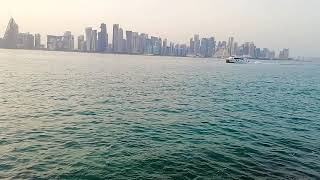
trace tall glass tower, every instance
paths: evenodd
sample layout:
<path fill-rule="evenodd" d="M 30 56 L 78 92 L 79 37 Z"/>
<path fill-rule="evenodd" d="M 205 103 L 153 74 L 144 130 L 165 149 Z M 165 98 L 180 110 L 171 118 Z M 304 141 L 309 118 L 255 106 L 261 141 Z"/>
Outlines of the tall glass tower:
<path fill-rule="evenodd" d="M 102 23 L 100 27 L 101 31 L 98 34 L 98 52 L 102 52 L 106 51 L 108 43 L 108 37 L 106 24 Z"/>

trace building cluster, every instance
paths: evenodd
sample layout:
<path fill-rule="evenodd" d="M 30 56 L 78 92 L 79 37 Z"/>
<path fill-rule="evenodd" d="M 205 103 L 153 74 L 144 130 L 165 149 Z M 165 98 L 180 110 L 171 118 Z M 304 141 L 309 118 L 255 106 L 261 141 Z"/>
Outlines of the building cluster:
<path fill-rule="evenodd" d="M 267 48 L 259 48 L 252 42 L 247 42 L 239 45 L 232 36 L 226 41 L 216 41 L 214 37 L 202 38 L 198 35 L 194 35 L 190 40 L 189 45 L 174 43 L 160 37 L 150 36 L 146 33 L 140 33 L 128 30 L 129 31 L 125 31 L 117 24 L 113 24 L 112 35 L 112 43 L 109 37 L 106 24 L 102 23 L 99 30 L 96 30 L 91 27 L 85 28 L 84 34 L 77 37 L 77 44 L 75 47 L 75 39 L 71 32 L 67 31 L 62 35 L 47 35 L 47 41 L 46 48 L 41 43 L 41 34 L 19 33 L 19 27 L 11 17 L 3 38 L 0 38 L 0 48 L 21 49 L 44 49 L 54 51 L 70 51 L 91 52 L 106 53 L 129 54 L 141 54 L 163 56 L 198 57 L 209 58 L 213 57 L 220 58 L 225 58 L 230 56 L 234 56 L 259 59 L 289 59 L 289 49 L 284 49 L 280 51 L 279 56 L 276 57 L 275 51 L 270 50 Z"/>
<path fill-rule="evenodd" d="M 202 38 L 201 41 L 199 35 L 194 35 L 194 37 L 190 39 L 190 44 L 188 48 L 189 52 L 188 50 L 189 55 L 198 57 L 202 57 L 209 58 L 214 56 L 216 48 L 215 46 L 216 46 L 215 38 L 214 37 L 206 38 Z"/>
<path fill-rule="evenodd" d="M 284 50 L 280 51 L 279 55 L 279 59 L 289 59 L 289 49 L 282 49 Z"/>
<path fill-rule="evenodd" d="M 217 45 L 217 51 L 215 55 L 216 57 L 221 58 L 221 57 L 234 56 L 250 58 L 259 59 L 276 59 L 276 56 L 275 51 L 272 51 L 267 48 L 259 48 L 252 42 L 246 42 L 243 44 L 238 44 L 238 42 L 235 42 L 234 37 L 229 37 L 228 42 L 226 41 L 219 41 Z M 290 57 L 286 58 L 289 59 L 289 58 Z"/>
<path fill-rule="evenodd" d="M 4 48 L 15 49 L 40 49 L 44 48 L 44 45 L 41 44 L 41 35 L 39 34 L 35 34 L 35 35 L 28 33 L 23 33 L 19 32 L 19 26 L 15 23 L 14 19 L 11 18 L 6 29 L 5 33 L 3 38 L 0 38 L 0 47 Z"/>
<path fill-rule="evenodd" d="M 71 33 L 70 31 L 66 31 L 62 36 L 48 35 L 47 38 L 47 50 L 56 51 L 73 51 L 74 49 L 74 37 Z"/>
<path fill-rule="evenodd" d="M 87 52 L 99 52 L 125 54 L 143 54 L 165 56 L 187 56 L 188 52 L 187 45 L 183 44 L 175 44 L 171 42 L 169 44 L 167 39 L 163 39 L 159 37 L 151 36 L 145 33 L 141 33 L 130 31 L 125 31 L 117 24 L 113 24 L 112 43 L 109 43 L 109 36 L 107 30 L 106 24 L 101 24 L 100 28 L 100 32 L 98 32 L 91 27 L 87 27 L 85 30 L 85 34 L 78 37 L 78 51 Z"/>

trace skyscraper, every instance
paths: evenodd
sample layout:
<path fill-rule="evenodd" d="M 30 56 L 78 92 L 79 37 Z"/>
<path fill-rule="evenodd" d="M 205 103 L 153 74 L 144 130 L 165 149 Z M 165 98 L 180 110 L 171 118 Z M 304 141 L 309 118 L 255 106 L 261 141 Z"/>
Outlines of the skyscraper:
<path fill-rule="evenodd" d="M 289 49 L 282 49 L 284 50 L 280 51 L 279 55 L 279 59 L 281 59 L 285 60 L 289 59 Z"/>
<path fill-rule="evenodd" d="M 143 44 L 144 48 L 143 53 L 146 54 L 150 54 L 151 50 L 150 45 L 151 43 L 150 42 L 149 35 L 144 33 L 143 33 L 140 35 L 145 37 L 143 37 L 144 39 L 144 46 Z"/>
<path fill-rule="evenodd" d="M 268 59 L 270 54 L 270 50 L 267 48 L 263 48 L 262 52 L 260 54 L 262 55 L 259 55 L 263 58 L 264 58 Z"/>
<path fill-rule="evenodd" d="M 4 35 L 3 42 L 4 48 L 17 48 L 19 29 L 18 25 L 15 22 L 13 18 L 11 18 L 9 22 Z"/>
<path fill-rule="evenodd" d="M 168 55 L 167 54 L 167 39 L 164 39 L 162 45 L 161 55 L 164 56 Z"/>
<path fill-rule="evenodd" d="M 255 51 L 256 58 L 261 58 L 261 49 L 260 48 L 256 48 Z"/>
<path fill-rule="evenodd" d="M 79 37 L 78 35 L 78 50 L 81 51 L 86 51 L 86 47 L 84 35 L 80 35 Z"/>
<path fill-rule="evenodd" d="M 200 49 L 200 53 L 201 57 L 207 57 L 208 47 L 208 39 L 206 38 L 202 38 L 201 41 Z"/>
<path fill-rule="evenodd" d="M 124 33 L 123 35 L 123 29 L 121 28 L 119 28 L 118 39 L 118 52 L 123 53 L 125 49 L 124 48 L 125 45 L 123 40 L 124 38 L 123 37 Z"/>
<path fill-rule="evenodd" d="M 139 50 L 139 33 L 137 32 L 133 32 L 133 43 L 132 52 L 135 54 L 137 54 Z"/>
<path fill-rule="evenodd" d="M 275 51 L 272 51 L 270 52 L 270 57 L 269 57 L 270 59 L 275 59 Z M 289 55 L 289 54 L 288 55 Z M 288 56 L 289 57 L 289 56 Z"/>
<path fill-rule="evenodd" d="M 131 31 L 126 31 L 126 41 L 127 39 L 126 44 L 127 53 L 131 54 L 132 52 L 133 54 L 133 32 Z"/>
<path fill-rule="evenodd" d="M 51 35 L 47 35 L 47 50 L 57 51 L 61 50 L 65 50 L 62 48 L 64 48 L 63 41 L 63 36 L 57 36 Z"/>
<path fill-rule="evenodd" d="M 36 49 L 40 49 L 41 47 L 41 35 L 39 34 L 35 34 L 34 38 L 35 36 L 35 41 L 34 45 Z"/>
<path fill-rule="evenodd" d="M 119 24 L 114 24 L 113 27 L 113 37 L 112 46 L 113 52 L 118 53 L 119 51 L 118 52 L 119 44 Z"/>
<path fill-rule="evenodd" d="M 89 52 L 91 51 L 92 43 L 92 29 L 91 27 L 87 27 L 85 30 L 86 42 L 86 51 Z"/>
<path fill-rule="evenodd" d="M 190 40 L 190 47 L 189 54 L 193 55 L 194 54 L 195 46 L 194 48 L 195 43 L 192 37 Z"/>
<path fill-rule="evenodd" d="M 101 30 L 100 31 L 98 34 L 98 44 L 97 51 L 100 52 L 105 52 L 107 48 L 108 42 L 108 37 L 106 24 L 102 23 L 100 27 Z"/>
<path fill-rule="evenodd" d="M 250 44 L 251 43 L 247 42 L 243 45 L 243 54 L 242 52 L 243 56 L 249 56 L 250 54 Z"/>
<path fill-rule="evenodd" d="M 255 52 L 256 52 L 255 48 L 256 50 L 256 47 L 252 41 L 249 45 L 249 56 L 252 58 L 256 58 Z"/>
<path fill-rule="evenodd" d="M 74 37 L 71 33 L 70 31 L 66 31 L 63 35 L 63 36 L 48 35 L 47 38 L 47 48 L 48 50 L 59 51 L 73 51 L 74 49 Z"/>
<path fill-rule="evenodd" d="M 74 37 L 71 33 L 70 31 L 66 31 L 63 36 L 63 49 L 67 51 L 71 51 L 74 50 Z"/>
<path fill-rule="evenodd" d="M 208 39 L 208 46 L 207 53 L 207 57 L 213 57 L 213 56 L 215 53 L 215 43 L 216 45 L 215 39 L 216 38 L 212 37 Z"/>
<path fill-rule="evenodd" d="M 229 37 L 228 44 L 227 45 L 228 51 L 230 55 L 234 55 L 234 51 L 233 53 L 234 49 L 234 37 Z"/>
<path fill-rule="evenodd" d="M 234 54 L 233 55 L 239 56 L 240 55 L 238 43 L 236 41 L 234 44 L 233 50 Z"/>
<path fill-rule="evenodd" d="M 18 36 L 16 47 L 16 48 L 23 49 L 33 49 L 34 47 L 34 36 L 32 34 L 28 33 L 19 33 Z"/>
<path fill-rule="evenodd" d="M 139 44 L 138 48 L 139 46 L 138 50 L 139 54 L 143 54 L 145 52 L 145 48 L 146 44 L 147 35 L 143 33 L 142 32 L 139 36 Z"/>
<path fill-rule="evenodd" d="M 35 47 L 36 49 L 40 49 L 41 47 L 41 35 L 39 34 L 35 34 Z"/>
<path fill-rule="evenodd" d="M 92 37 L 91 48 L 91 52 L 96 52 L 97 50 L 97 43 L 98 45 L 97 36 L 97 30 L 93 30 L 92 33 Z"/>
<path fill-rule="evenodd" d="M 200 54 L 200 44 L 201 46 L 200 42 L 199 35 L 195 34 L 197 35 L 194 35 L 194 55 L 197 56 Z"/>
<path fill-rule="evenodd" d="M 173 56 L 175 52 L 173 51 L 175 51 L 174 46 L 175 44 L 172 42 L 170 42 L 170 46 L 169 50 L 170 48 L 169 53 L 172 57 Z"/>
<path fill-rule="evenodd" d="M 156 55 L 160 55 L 161 52 L 162 42 L 161 38 L 151 36 L 152 50 L 152 54 Z"/>

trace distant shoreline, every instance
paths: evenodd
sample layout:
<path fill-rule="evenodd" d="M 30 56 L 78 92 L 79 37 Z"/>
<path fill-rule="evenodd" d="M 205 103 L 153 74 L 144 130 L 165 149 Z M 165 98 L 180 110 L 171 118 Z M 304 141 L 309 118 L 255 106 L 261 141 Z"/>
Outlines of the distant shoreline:
<path fill-rule="evenodd" d="M 0 49 L 7 50 L 5 49 L 12 50 L 16 50 L 37 51 L 56 52 L 69 52 L 87 54 L 100 54 L 119 55 L 127 55 L 132 56 L 130 55 L 137 56 L 141 56 L 160 57 L 166 57 L 185 58 L 190 58 L 197 59 L 195 58 L 202 59 L 224 59 L 226 58 L 210 57 L 191 56 L 176 56 L 164 55 L 146 54 L 139 54 L 123 53 L 105 52 L 92 52 L 73 50 L 74 51 L 61 50 L 57 50 L 39 49 L 27 49 L 9 48 L 0 48 Z M 278 60 L 282 61 L 282 60 L 286 61 L 287 60 L 300 60 L 291 58 L 287 59 L 276 59 L 258 58 L 249 58 L 247 59 L 258 60 L 268 61 L 273 60 Z"/>

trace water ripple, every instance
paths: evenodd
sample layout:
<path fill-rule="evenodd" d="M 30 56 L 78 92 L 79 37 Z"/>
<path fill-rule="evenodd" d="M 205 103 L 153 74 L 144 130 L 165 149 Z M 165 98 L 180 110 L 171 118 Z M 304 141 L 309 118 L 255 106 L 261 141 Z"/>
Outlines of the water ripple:
<path fill-rule="evenodd" d="M 0 179 L 230 179 L 320 179 L 320 140 L 319 106 L 320 102 L 320 77 L 316 62 L 303 62 L 303 66 L 284 63 L 270 62 L 269 64 L 257 63 L 244 66 L 229 66 L 216 60 L 208 61 L 151 57 L 100 55 L 48 52 L 25 54 L 29 51 L 15 51 L 18 59 L 6 56 L 0 59 L 1 94 L 0 101 Z M 45 62 L 39 61 L 39 55 Z M 4 54 L 0 50 L 0 58 Z M 29 57 L 27 62 L 23 57 Z"/>

